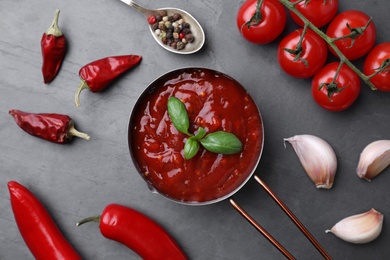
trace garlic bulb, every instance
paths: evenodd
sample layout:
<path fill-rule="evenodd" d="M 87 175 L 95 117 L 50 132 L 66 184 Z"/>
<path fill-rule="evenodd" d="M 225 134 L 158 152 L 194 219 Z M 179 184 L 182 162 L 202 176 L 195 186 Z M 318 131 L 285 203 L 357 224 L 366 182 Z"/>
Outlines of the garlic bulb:
<path fill-rule="evenodd" d="M 329 189 L 333 186 L 334 178 L 337 168 L 337 159 L 334 151 L 330 145 L 325 141 L 317 136 L 311 135 L 297 135 L 283 140 L 289 142 L 292 146 L 296 153 L 303 167 L 310 178 L 315 184 L 317 188 L 324 188 Z"/>
<path fill-rule="evenodd" d="M 373 208 L 369 211 L 364 213 L 351 216 L 343 219 L 337 223 L 329 230 L 324 231 L 327 233 L 331 232 L 338 237 L 343 240 L 351 243 L 360 244 L 369 242 L 377 238 L 380 234 L 382 229 L 383 221 L 384 216 Z"/>
<path fill-rule="evenodd" d="M 356 171 L 359 177 L 365 179 L 369 181 L 383 171 L 390 163 L 390 140 L 379 140 L 371 143 L 365 147 L 360 156 L 359 162 Z"/>

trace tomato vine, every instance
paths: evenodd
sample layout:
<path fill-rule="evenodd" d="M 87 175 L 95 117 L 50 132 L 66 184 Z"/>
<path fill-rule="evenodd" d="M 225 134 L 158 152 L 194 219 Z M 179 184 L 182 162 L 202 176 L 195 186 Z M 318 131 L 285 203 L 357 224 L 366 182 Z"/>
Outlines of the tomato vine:
<path fill-rule="evenodd" d="M 303 21 L 305 27 L 309 27 L 311 29 L 327 42 L 327 43 L 337 55 L 341 62 L 340 69 L 342 64 L 345 64 L 353 70 L 372 90 L 376 90 L 375 86 L 370 80 L 371 76 L 366 75 L 359 69 L 348 59 L 346 57 L 339 49 L 334 42 L 340 39 L 332 38 L 327 35 L 306 18 L 302 13 L 297 10 L 296 5 L 305 0 L 299 0 L 295 2 L 291 2 L 288 0 L 277 0 L 297 16 Z M 362 28 L 351 28 L 351 34 L 343 38 L 349 37 L 350 38 L 356 37 L 356 35 L 363 32 L 367 27 L 371 21 L 371 20 Z M 381 71 L 383 71 L 389 65 L 381 67 Z M 337 77 L 337 72 L 336 75 Z"/>

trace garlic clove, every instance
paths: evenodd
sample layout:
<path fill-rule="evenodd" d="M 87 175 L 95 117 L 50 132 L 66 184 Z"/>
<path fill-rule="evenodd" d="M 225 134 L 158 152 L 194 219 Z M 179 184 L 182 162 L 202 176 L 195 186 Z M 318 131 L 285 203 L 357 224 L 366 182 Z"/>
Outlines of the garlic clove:
<path fill-rule="evenodd" d="M 332 147 L 325 141 L 317 136 L 311 135 L 297 135 L 290 138 L 285 138 L 284 141 L 290 143 L 295 151 L 303 167 L 310 178 L 314 183 L 317 188 L 321 188 L 330 189 L 333 184 L 335 175 L 337 168 L 337 160 L 336 155 Z"/>
<path fill-rule="evenodd" d="M 369 181 L 383 171 L 387 167 L 390 165 L 390 140 L 379 140 L 371 143 L 364 148 L 360 156 L 359 162 L 356 171 L 359 177 L 365 179 Z"/>
<path fill-rule="evenodd" d="M 369 210 L 371 211 L 351 216 L 343 219 L 334 225 L 330 230 L 326 230 L 325 232 L 328 233 L 330 232 L 341 239 L 348 242 L 358 244 L 367 243 L 377 238 L 380 234 L 382 229 L 383 221 L 384 216 L 380 213 L 374 209 Z"/>

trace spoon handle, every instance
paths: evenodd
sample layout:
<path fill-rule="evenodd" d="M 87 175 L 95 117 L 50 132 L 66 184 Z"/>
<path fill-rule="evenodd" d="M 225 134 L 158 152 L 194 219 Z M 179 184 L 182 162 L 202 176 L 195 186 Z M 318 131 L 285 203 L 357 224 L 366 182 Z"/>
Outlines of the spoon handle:
<path fill-rule="evenodd" d="M 151 15 L 153 15 L 155 11 L 153 10 L 147 9 L 139 5 L 133 1 L 131 0 L 120 0 L 124 3 L 132 7 L 141 13 L 147 18 Z"/>

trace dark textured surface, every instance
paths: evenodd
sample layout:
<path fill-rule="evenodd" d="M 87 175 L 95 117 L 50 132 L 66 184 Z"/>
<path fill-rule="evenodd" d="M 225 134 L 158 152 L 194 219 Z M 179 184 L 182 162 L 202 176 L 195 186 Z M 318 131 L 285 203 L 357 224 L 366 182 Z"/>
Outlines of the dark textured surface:
<path fill-rule="evenodd" d="M 282 199 L 335 259 L 385 259 L 389 254 L 390 228 L 386 220 L 390 213 L 389 169 L 370 183 L 359 179 L 355 172 L 360 153 L 367 144 L 377 139 L 389 139 L 390 93 L 374 92 L 363 84 L 361 93 L 356 103 L 345 112 L 331 113 L 318 107 L 311 98 L 310 81 L 295 79 L 282 72 L 277 63 L 276 54 L 277 42 L 262 46 L 249 43 L 239 35 L 235 22 L 236 13 L 243 1 L 211 0 L 187 1 L 172 0 L 163 2 L 155 0 L 138 3 L 150 8 L 173 6 L 184 9 L 194 15 L 204 27 L 207 43 L 199 53 L 187 56 L 168 53 L 152 40 L 144 17 L 118 0 L 86 1 L 24 1 L 1 0 L 0 5 L 0 134 L 2 139 L 0 143 L 0 259 L 33 259 L 23 241 L 13 218 L 6 183 L 11 180 L 16 180 L 30 189 L 45 205 L 65 235 L 85 259 L 138 259 L 133 252 L 121 245 L 101 237 L 97 223 L 76 228 L 74 223 L 85 217 L 99 214 L 108 203 L 119 203 L 132 207 L 152 217 L 168 230 L 192 259 L 284 259 L 281 254 L 225 201 L 213 205 L 197 207 L 176 204 L 150 192 L 132 164 L 127 147 L 127 129 L 130 112 L 137 98 L 148 84 L 163 73 L 180 67 L 197 66 L 209 67 L 230 75 L 248 89 L 261 110 L 265 128 L 265 143 L 263 156 L 256 172 Z M 234 196 L 235 200 L 299 259 L 322 259 L 319 254 L 253 179 Z M 306 175 L 291 147 L 284 148 L 283 139 L 298 134 L 314 134 L 328 141 L 336 152 L 339 166 L 332 190 L 317 190 Z M 74 118 L 77 127 L 91 135 L 91 141 L 76 140 L 69 145 L 57 145 L 27 135 L 16 126 L 8 111 L 13 108 L 33 112 L 51 112 L 67 114 Z M 140 66 L 128 73 L 103 93 L 81 92 L 81 108 L 76 108 L 73 98 L 79 83 L 78 70 L 86 63 L 107 56 L 130 53 L 142 55 L 144 59 Z M 382 234 L 376 241 L 363 245 L 355 245 L 344 242 L 324 232 L 342 218 L 369 210 L 374 208 L 386 215 Z M 56 7 L 61 10 L 60 27 L 68 39 L 69 49 L 59 75 L 50 85 L 43 85 L 41 73 L 40 37 L 51 23 Z M 339 10 L 356 9 L 364 11 L 372 17 L 377 27 L 377 43 L 390 40 L 388 16 L 390 5 L 387 0 L 371 1 L 341 1 Z M 298 27 L 289 20 L 283 35 Z M 361 67 L 362 59 L 354 63 Z"/>

